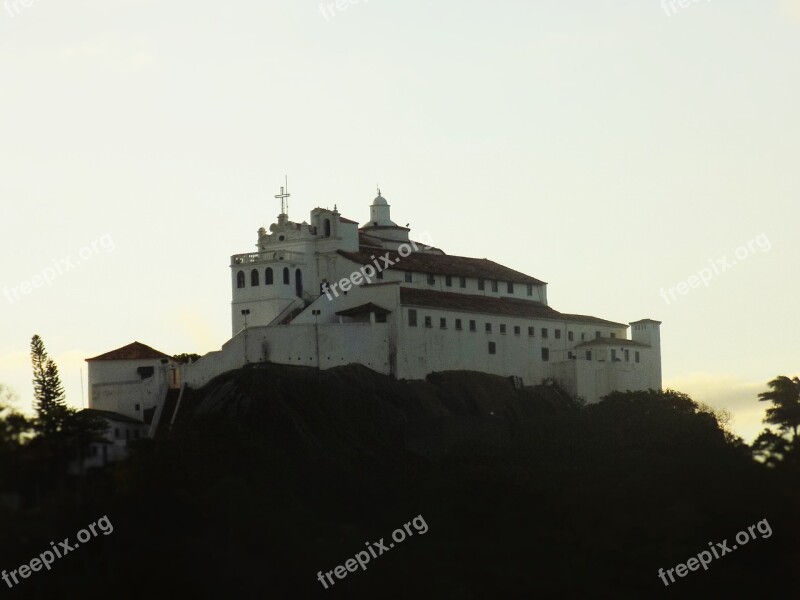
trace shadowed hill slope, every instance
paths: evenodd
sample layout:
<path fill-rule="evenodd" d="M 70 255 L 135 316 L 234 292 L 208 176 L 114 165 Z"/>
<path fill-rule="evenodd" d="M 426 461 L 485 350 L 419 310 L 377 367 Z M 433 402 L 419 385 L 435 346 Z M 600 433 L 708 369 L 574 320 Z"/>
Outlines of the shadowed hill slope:
<path fill-rule="evenodd" d="M 143 597 L 157 588 L 161 596 L 313 598 L 592 598 L 786 597 L 797 583 L 798 490 L 752 460 L 747 448 L 725 434 L 715 419 L 682 394 L 671 392 L 616 393 L 600 404 L 580 407 L 555 386 L 516 389 L 509 379 L 471 372 L 436 373 L 424 381 L 396 381 L 356 365 L 326 371 L 274 365 L 255 365 L 219 376 L 201 390 L 187 390 L 172 430 L 138 444 L 131 459 L 91 481 L 74 497 L 47 510 L 46 529 L 39 514 L 0 527 L 0 539 L 17 539 L 9 566 L 36 554 L 54 537 L 107 513 L 115 527 L 114 534 L 77 553 L 69 568 L 56 569 L 13 591 L 19 597 L 49 597 L 66 588 L 89 599 L 114 588 L 118 598 Z M 774 532 L 665 587 L 658 576 L 658 568 L 669 569 L 766 518 Z M 324 590 L 316 572 L 329 572 L 382 538 L 388 543 L 392 532 L 419 516 L 429 527 Z"/>
<path fill-rule="evenodd" d="M 501 444 L 512 442 L 524 431 L 530 433 L 523 425 L 535 423 L 545 416 L 550 418 L 575 412 L 578 406 L 556 386 L 516 389 L 510 379 L 481 373 L 458 371 L 431 374 L 427 381 L 395 381 L 360 365 L 352 365 L 319 372 L 312 368 L 269 365 L 255 366 L 220 376 L 201 389 L 187 391 L 177 421 L 183 424 L 199 418 L 222 417 L 259 424 L 263 435 L 274 436 L 305 452 L 307 456 L 335 454 L 379 457 L 383 460 L 397 459 L 401 451 L 412 446 L 419 451 L 442 452 L 453 446 L 481 446 L 490 453 L 495 431 L 508 431 Z"/>

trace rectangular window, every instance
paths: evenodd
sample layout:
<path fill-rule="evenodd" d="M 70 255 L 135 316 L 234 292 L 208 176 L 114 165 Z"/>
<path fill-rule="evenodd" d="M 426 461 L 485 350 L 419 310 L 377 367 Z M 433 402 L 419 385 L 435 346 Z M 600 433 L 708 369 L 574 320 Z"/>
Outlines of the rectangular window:
<path fill-rule="evenodd" d="M 520 335 L 521 333 L 521 327 L 519 326 L 514 326 L 514 334 L 516 335 Z"/>
<path fill-rule="evenodd" d="M 548 337 L 548 329 L 546 328 L 542 328 L 541 331 L 541 336 L 543 339 L 547 339 Z"/>
<path fill-rule="evenodd" d="M 496 346 L 495 342 L 491 342 L 491 340 L 488 344 L 488 350 L 489 354 L 496 354 Z"/>
<path fill-rule="evenodd" d="M 514 286 L 513 282 L 507 282 L 507 293 L 509 294 L 513 294 L 514 292 Z"/>
<path fill-rule="evenodd" d="M 375 315 L 375 319 L 376 323 L 386 323 L 387 321 L 387 314 L 377 313 Z"/>
<path fill-rule="evenodd" d="M 533 296 L 533 285 L 531 284 L 527 284 L 527 296 Z"/>
<path fill-rule="evenodd" d="M 596 331 L 596 338 L 601 338 L 601 333 L 600 331 Z"/>
<path fill-rule="evenodd" d="M 432 327 L 432 317 L 428 316 L 426 316 L 425 319 L 425 327 L 430 328 Z"/>
<path fill-rule="evenodd" d="M 555 339 L 561 339 L 561 330 L 559 329 L 555 329 L 554 331 L 555 335 Z"/>
<path fill-rule="evenodd" d="M 414 309 L 409 309 L 408 312 L 408 318 L 409 326 L 412 327 L 416 327 L 417 325 L 417 311 Z"/>
<path fill-rule="evenodd" d="M 135 404 L 135 411 L 139 411 L 140 409 L 140 404 Z"/>
<path fill-rule="evenodd" d="M 500 324 L 500 332 L 501 334 L 505 334 L 506 332 L 506 325 L 504 324 Z"/>
<path fill-rule="evenodd" d="M 616 333 L 611 333 L 610 336 L 613 339 L 617 338 L 616 337 Z"/>
<path fill-rule="evenodd" d="M 492 331 L 492 324 L 488 322 L 485 325 L 485 331 L 489 333 L 493 332 Z"/>
<path fill-rule="evenodd" d="M 445 278 L 445 283 L 446 287 L 452 287 L 452 278 L 450 275 L 446 275 Z"/>
<path fill-rule="evenodd" d="M 573 353 L 572 351 L 568 351 L 567 358 L 569 359 L 573 359 L 574 357 Z"/>
<path fill-rule="evenodd" d="M 120 430 L 119 428 L 115 428 L 114 432 L 115 434 L 115 439 L 120 439 Z"/>
<path fill-rule="evenodd" d="M 446 322 L 447 322 L 446 318 L 440 318 L 440 328 L 444 329 L 448 327 L 447 326 Z"/>
<path fill-rule="evenodd" d="M 382 280 L 384 279 L 384 275 L 382 270 L 378 270 L 377 273 L 376 277 L 378 280 Z"/>
<path fill-rule="evenodd" d="M 409 283 L 413 282 L 413 277 L 412 272 L 406 271 L 405 274 L 405 282 Z"/>
<path fill-rule="evenodd" d="M 583 331 L 581 334 L 581 339 L 582 341 L 585 340 L 585 335 L 586 335 Z"/>
<path fill-rule="evenodd" d="M 589 350 L 588 349 L 585 353 L 585 357 L 587 361 L 591 361 L 592 359 L 592 352 Z"/>
<path fill-rule="evenodd" d="M 492 280 L 491 283 L 491 291 L 493 292 L 497 292 L 498 290 L 498 283 L 496 280 Z"/>
<path fill-rule="evenodd" d="M 461 330 L 462 328 L 462 320 L 460 319 L 456 319 L 455 322 L 455 327 L 457 330 Z"/>
<path fill-rule="evenodd" d="M 574 341 L 574 332 L 570 331 L 568 331 L 568 341 Z"/>
<path fill-rule="evenodd" d="M 428 274 L 427 278 L 427 282 L 430 286 L 431 285 L 435 284 L 435 278 L 433 274 Z"/>
<path fill-rule="evenodd" d="M 542 348 L 541 351 L 542 361 L 549 361 L 549 349 L 547 348 Z"/>
<path fill-rule="evenodd" d="M 532 337 L 535 336 L 535 327 L 531 326 L 529 326 L 528 329 L 528 335 Z"/>
<path fill-rule="evenodd" d="M 460 288 L 466 288 L 466 277 L 461 277 L 460 276 L 459 281 Z"/>
<path fill-rule="evenodd" d="M 478 279 L 478 289 L 479 291 L 483 291 L 485 288 L 485 281 L 482 279 Z"/>
<path fill-rule="evenodd" d="M 472 331 L 476 331 L 476 321 L 474 320 L 470 320 L 469 323 L 469 330 Z"/>
<path fill-rule="evenodd" d="M 616 349 L 611 349 L 611 361 L 613 362 L 617 361 L 617 353 Z"/>
<path fill-rule="evenodd" d="M 639 351 L 635 351 L 635 362 L 638 363 L 640 362 L 640 353 Z"/>
<path fill-rule="evenodd" d="M 630 362 L 630 353 L 628 349 L 626 349 L 624 350 L 625 362 Z"/>

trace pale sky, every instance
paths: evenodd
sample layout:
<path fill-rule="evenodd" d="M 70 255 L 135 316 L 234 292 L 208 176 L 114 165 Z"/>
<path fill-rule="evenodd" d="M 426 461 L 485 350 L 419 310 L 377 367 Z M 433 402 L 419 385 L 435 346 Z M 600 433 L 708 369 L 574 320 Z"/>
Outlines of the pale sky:
<path fill-rule="evenodd" d="M 800 373 L 798 291 L 800 169 L 796 166 L 800 136 L 800 0 L 702 0 L 671 10 L 657 1 L 588 1 L 357 0 L 342 10 L 310 0 L 220 2 L 131 0 L 0 0 L 0 252 L 0 381 L 14 388 L 26 408 L 32 395 L 28 349 L 31 336 L 38 332 L 60 368 L 70 403 L 80 407 L 82 360 L 137 340 L 169 353 L 217 350 L 230 334 L 229 256 L 254 249 L 257 229 L 274 221 L 280 205 L 273 197 L 288 173 L 291 219 L 303 221 L 314 206 L 337 206 L 344 216 L 363 223 L 379 182 L 396 222 L 429 234 L 449 254 L 489 258 L 548 282 L 552 307 L 627 323 L 644 317 L 662 320 L 664 382 L 698 400 L 733 410 L 735 430 L 749 440 L 760 428 L 765 405 L 755 397 L 774 376 Z M 13 293 L 47 273 L 52 284 Z"/>

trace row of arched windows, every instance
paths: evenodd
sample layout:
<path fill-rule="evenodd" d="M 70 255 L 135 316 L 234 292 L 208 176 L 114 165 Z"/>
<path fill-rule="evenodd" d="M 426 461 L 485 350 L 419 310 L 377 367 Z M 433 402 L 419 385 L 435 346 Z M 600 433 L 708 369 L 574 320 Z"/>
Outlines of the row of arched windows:
<path fill-rule="evenodd" d="M 260 272 L 256 269 L 252 269 L 250 273 L 250 285 L 253 287 L 260 285 Z M 273 268 L 267 267 L 264 273 L 264 285 L 272 285 L 274 281 L 273 276 Z M 240 270 L 237 274 L 237 288 L 244 288 L 246 283 L 246 277 L 245 272 Z M 296 285 L 299 296 L 302 291 L 302 273 L 300 269 L 297 269 L 295 275 Z M 283 267 L 282 274 L 283 284 L 290 285 L 290 271 L 288 267 Z"/>
<path fill-rule="evenodd" d="M 252 269 L 250 273 L 250 285 L 254 287 L 260 285 L 260 272 L 256 269 Z M 274 283 L 273 272 L 273 268 L 266 268 L 264 275 L 264 285 L 271 285 Z M 246 277 L 244 271 L 239 271 L 237 275 L 237 288 L 245 288 Z M 283 267 L 283 284 L 290 285 L 290 272 L 288 267 Z"/>

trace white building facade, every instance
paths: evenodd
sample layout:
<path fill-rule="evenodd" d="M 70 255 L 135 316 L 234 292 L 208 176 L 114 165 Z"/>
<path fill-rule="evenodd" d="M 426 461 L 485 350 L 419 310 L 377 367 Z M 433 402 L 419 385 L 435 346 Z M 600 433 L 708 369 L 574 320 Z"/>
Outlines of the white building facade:
<path fill-rule="evenodd" d="M 93 445 L 89 459 L 84 466 L 98 466 L 127 457 L 127 446 L 130 441 L 144 437 L 152 437 L 162 417 L 167 400 L 172 396 L 170 408 L 174 409 L 180 388 L 180 371 L 178 362 L 168 355 L 137 341 L 106 353 L 87 359 L 89 387 L 89 411 L 105 420 L 108 426 L 104 440 Z"/>
<path fill-rule="evenodd" d="M 178 387 L 179 370 L 177 362 L 170 356 L 139 342 L 134 342 L 128 345 L 86 360 L 88 364 L 89 394 L 89 408 L 117 413 L 141 421 L 146 421 L 145 412 L 159 405 L 169 389 Z"/>
<path fill-rule="evenodd" d="M 649 319 L 624 324 L 584 315 L 560 313 L 547 304 L 547 283 L 488 260 L 448 255 L 441 250 L 409 237 L 410 230 L 392 222 L 388 201 L 379 193 L 370 207 L 370 220 L 360 227 L 334 210 L 314 208 L 308 222 L 295 223 L 283 212 L 269 229 L 259 228 L 255 252 L 231 256 L 232 314 L 232 338 L 220 349 L 181 369 L 181 380 L 191 387 L 200 387 L 219 374 L 256 361 L 327 368 L 356 362 L 399 379 L 424 379 L 431 371 L 472 370 L 519 378 L 529 386 L 553 379 L 574 395 L 594 403 L 613 390 L 661 389 L 660 322 Z"/>

